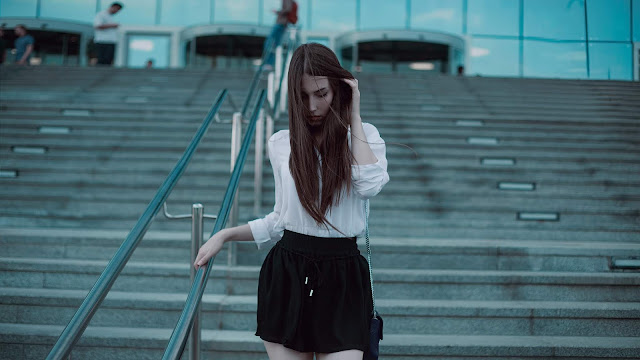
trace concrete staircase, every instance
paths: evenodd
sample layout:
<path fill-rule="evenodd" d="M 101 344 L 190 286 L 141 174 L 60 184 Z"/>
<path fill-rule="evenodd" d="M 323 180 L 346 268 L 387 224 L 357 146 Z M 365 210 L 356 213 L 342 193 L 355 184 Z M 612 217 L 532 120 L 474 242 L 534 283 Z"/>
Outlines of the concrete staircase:
<path fill-rule="evenodd" d="M 363 119 L 376 125 L 387 142 L 391 181 L 372 203 L 371 226 L 377 301 L 385 320 L 382 359 L 634 359 L 640 357 L 640 274 L 637 263 L 640 256 L 640 105 L 640 85 L 626 82 L 576 81 L 360 75 Z M 0 319 L 0 359 L 43 359 L 186 146 L 220 89 L 227 88 L 240 107 L 252 74 L 196 70 L 142 70 L 45 67 L 28 68 L 0 67 Z M 159 215 L 72 353 L 74 359 L 159 359 L 183 306 L 189 287 L 189 221 L 168 221 Z M 260 262 L 268 250 L 257 251 L 252 244 L 239 244 L 238 266 L 226 267 L 226 249 L 219 255 L 203 299 L 203 357 L 219 359 L 267 359 L 260 339 L 254 336 L 257 280 Z M 168 201 L 172 213 L 186 213 L 193 202 L 203 202 L 207 213 L 216 213 L 229 177 L 230 125 L 215 123 Z M 273 203 L 273 182 L 267 160 L 262 214 L 253 214 L 253 159 L 250 155 L 240 183 L 240 222 L 268 213 Z M 220 115 L 228 120 L 233 110 L 226 102 Z M 213 227 L 205 221 L 206 235 Z M 288 126 L 285 119 L 276 128 Z"/>

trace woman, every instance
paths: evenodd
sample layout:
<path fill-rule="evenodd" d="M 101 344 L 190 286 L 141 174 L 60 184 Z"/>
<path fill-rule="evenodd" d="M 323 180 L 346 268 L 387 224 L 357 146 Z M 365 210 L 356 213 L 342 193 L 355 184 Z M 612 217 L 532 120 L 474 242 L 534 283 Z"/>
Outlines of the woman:
<path fill-rule="evenodd" d="M 275 242 L 261 268 L 258 287 L 257 334 L 262 338 L 270 359 L 313 359 L 314 352 L 318 360 L 345 359 L 361 359 L 368 344 L 368 333 L 372 310 L 372 300 L 367 260 L 358 252 L 355 238 L 365 230 L 364 200 L 376 195 L 388 181 L 385 145 L 374 125 L 361 122 L 358 82 L 349 72 L 341 67 L 334 53 L 320 44 L 311 43 L 300 46 L 293 54 L 288 75 L 289 129 L 273 134 L 268 143 L 269 155 L 274 174 L 276 199 L 273 212 L 246 225 L 225 229 L 212 236 L 199 250 L 194 266 L 204 266 L 227 241 L 255 241 L 258 247 Z"/>

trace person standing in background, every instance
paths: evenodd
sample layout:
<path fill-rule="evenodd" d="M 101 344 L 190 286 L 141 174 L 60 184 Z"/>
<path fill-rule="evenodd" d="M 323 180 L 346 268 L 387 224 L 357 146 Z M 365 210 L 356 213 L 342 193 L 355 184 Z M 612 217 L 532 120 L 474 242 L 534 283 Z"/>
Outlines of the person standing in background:
<path fill-rule="evenodd" d="M 263 52 L 263 58 L 265 59 L 264 66 L 264 70 L 269 71 L 273 69 L 275 58 L 274 50 L 278 45 L 287 26 L 290 22 L 289 17 L 289 13 L 294 10 L 294 5 L 297 9 L 297 3 L 295 6 L 293 0 L 282 0 L 281 10 L 272 10 L 277 16 L 276 21 L 268 38 L 265 40 Z"/>
<path fill-rule="evenodd" d="M 115 53 L 115 47 L 117 40 L 117 29 L 120 25 L 113 21 L 112 15 L 114 15 L 122 9 L 123 5 L 118 2 L 113 2 L 109 8 L 98 13 L 94 19 L 94 42 L 98 59 L 97 64 L 112 66 Z"/>
<path fill-rule="evenodd" d="M 6 49 L 6 44 L 3 38 L 4 33 L 2 28 L 0 28 L 0 65 L 4 63 L 5 59 Z"/>
<path fill-rule="evenodd" d="M 18 37 L 15 41 L 15 50 L 16 48 L 15 60 L 16 64 L 21 65 L 29 65 L 31 57 L 34 47 L 34 38 L 28 34 L 26 27 L 20 24 L 15 27 L 14 31 L 17 37 Z"/>

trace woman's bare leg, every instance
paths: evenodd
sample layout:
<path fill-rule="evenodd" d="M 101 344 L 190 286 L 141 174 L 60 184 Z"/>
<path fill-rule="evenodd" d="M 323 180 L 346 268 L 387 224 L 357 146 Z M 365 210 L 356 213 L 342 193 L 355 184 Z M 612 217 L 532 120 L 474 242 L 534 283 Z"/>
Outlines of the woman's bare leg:
<path fill-rule="evenodd" d="M 270 360 L 313 360 L 313 353 L 310 352 L 308 353 L 299 352 L 285 347 L 281 344 L 269 342 L 263 340 L 266 349 Z M 359 358 L 362 359 L 362 356 Z"/>
<path fill-rule="evenodd" d="M 364 355 L 363 351 L 357 350 L 347 350 L 338 352 L 330 353 L 317 353 L 316 356 L 317 360 L 362 360 Z"/>

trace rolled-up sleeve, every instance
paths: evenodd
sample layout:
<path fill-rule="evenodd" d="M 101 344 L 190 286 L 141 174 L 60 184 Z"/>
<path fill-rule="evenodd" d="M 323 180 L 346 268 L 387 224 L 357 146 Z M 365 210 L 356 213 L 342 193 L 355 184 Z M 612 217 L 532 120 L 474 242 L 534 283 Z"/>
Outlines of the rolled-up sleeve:
<path fill-rule="evenodd" d="M 272 242 L 276 242 L 281 239 L 283 235 L 283 231 L 275 229 L 275 225 L 279 219 L 282 206 L 282 184 L 279 171 L 279 166 L 276 154 L 276 142 L 274 141 L 275 133 L 268 142 L 268 149 L 269 157 L 274 174 L 275 186 L 275 203 L 273 211 L 264 217 L 254 220 L 248 222 L 255 242 L 258 248 L 259 249 L 266 244 Z"/>
<path fill-rule="evenodd" d="M 355 192 L 360 196 L 366 199 L 377 195 L 389 180 L 389 176 L 387 170 L 386 147 L 384 140 L 380 136 L 378 130 L 372 124 L 364 123 L 363 128 L 365 132 L 366 139 L 372 151 L 378 160 L 376 163 L 364 165 L 352 165 L 351 170 L 352 182 Z"/>

